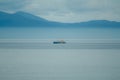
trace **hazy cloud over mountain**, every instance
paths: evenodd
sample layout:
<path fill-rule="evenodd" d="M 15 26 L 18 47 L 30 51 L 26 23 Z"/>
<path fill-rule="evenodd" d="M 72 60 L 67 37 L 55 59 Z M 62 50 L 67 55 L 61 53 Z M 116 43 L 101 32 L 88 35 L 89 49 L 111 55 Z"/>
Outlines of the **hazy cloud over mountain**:
<path fill-rule="evenodd" d="M 119 6 L 120 0 L 0 0 L 0 11 L 11 12 L 21 11 L 25 11 L 42 17 L 46 18 L 50 20 L 56 21 L 67 22 L 77 22 L 89 20 L 102 19 L 111 20 L 120 21 L 120 4 Z"/>

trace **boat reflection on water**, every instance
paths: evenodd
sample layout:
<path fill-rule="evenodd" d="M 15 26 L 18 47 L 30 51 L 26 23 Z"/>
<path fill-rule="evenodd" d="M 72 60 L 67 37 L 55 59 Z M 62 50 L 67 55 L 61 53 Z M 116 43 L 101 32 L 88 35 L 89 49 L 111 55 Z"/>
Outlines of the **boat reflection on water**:
<path fill-rule="evenodd" d="M 65 44 L 67 43 L 63 40 L 57 40 L 59 41 L 54 41 L 53 44 Z"/>

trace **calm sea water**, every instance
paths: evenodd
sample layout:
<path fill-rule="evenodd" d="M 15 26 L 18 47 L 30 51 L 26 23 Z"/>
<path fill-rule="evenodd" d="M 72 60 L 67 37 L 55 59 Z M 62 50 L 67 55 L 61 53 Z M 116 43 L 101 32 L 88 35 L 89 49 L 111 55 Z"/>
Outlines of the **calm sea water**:
<path fill-rule="evenodd" d="M 11 27 L 7 26 L 9 27 L 1 27 L 0 30 L 0 39 L 51 39 L 55 38 L 60 39 L 120 39 L 120 28 L 106 28 L 106 25 L 105 28 L 95 27 L 94 28 L 90 27 L 91 28 L 87 27 L 88 28 L 82 27 L 74 27 L 76 26 L 70 27 L 44 27 L 45 26 L 41 27 L 35 27 L 37 26 L 31 27 Z"/>
<path fill-rule="evenodd" d="M 31 28 L 25 27 L 27 28 L 21 28 L 1 27 L 0 30 L 0 80 L 120 80 L 120 29 L 118 28 L 79 28 L 75 27 L 63 28 L 58 27 L 50 28 L 42 27 L 44 28 Z M 74 41 L 64 40 L 68 43 L 66 44 L 53 44 L 53 43 L 56 39 L 87 39 L 85 40 L 72 40 Z M 43 40 L 42 42 L 38 40 L 18 40 L 21 39 L 52 39 L 54 40 Z M 10 39 L 17 39 L 15 40 L 8 40 Z M 100 39 L 107 39 L 105 40 L 99 40 Z M 115 40 L 109 40 L 111 39 L 117 39 Z M 91 38 L 92 40 L 87 40 Z M 97 40 L 97 41 L 93 39 L 99 39 Z"/>
<path fill-rule="evenodd" d="M 58 41 L 59 40 L 51 39 L 44 39 L 46 40 L 42 39 L 44 40 L 40 39 L 32 39 L 34 40 L 26 39 L 12 39 L 14 40 L 10 39 L 4 39 L 2 40 L 1 38 L 0 43 L 0 49 L 120 49 L 120 41 L 119 39 L 113 40 L 114 39 L 108 40 L 109 39 L 104 40 L 100 39 L 102 40 L 96 39 L 91 40 L 93 39 L 86 39 L 80 40 L 82 39 L 75 39 L 77 40 L 73 39 L 67 39 L 63 40 L 67 43 L 65 44 L 53 44 L 54 41 Z"/>
<path fill-rule="evenodd" d="M 118 49 L 0 49 L 0 80 L 120 80 L 120 50 Z"/>

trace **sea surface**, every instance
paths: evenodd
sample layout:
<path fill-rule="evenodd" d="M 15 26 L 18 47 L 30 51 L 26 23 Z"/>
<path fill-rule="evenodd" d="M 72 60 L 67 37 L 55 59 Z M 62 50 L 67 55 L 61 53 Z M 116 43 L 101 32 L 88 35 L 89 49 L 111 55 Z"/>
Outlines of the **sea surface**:
<path fill-rule="evenodd" d="M 38 41 L 32 40 L 1 40 L 0 43 L 0 80 L 120 80 L 120 44 L 118 39 L 117 41 L 113 40 L 109 41 L 105 40 L 94 40 L 89 41 L 85 40 L 81 40 L 77 41 L 73 40 L 74 41 L 65 40 L 67 44 L 53 44 L 53 40 L 49 40 L 48 39 L 47 44 L 45 40 L 41 41 L 37 40 Z"/>
<path fill-rule="evenodd" d="M 56 39 L 0 39 L 0 49 L 120 49 L 120 40 L 118 39 L 66 39 L 62 40 Z M 61 44 L 55 44 L 53 43 L 57 41 L 58 42 L 62 41 L 66 43 L 65 44 L 59 43 Z"/>
<path fill-rule="evenodd" d="M 91 27 L 86 28 L 84 27 L 53 27 L 11 27 L 7 26 L 9 27 L 1 27 L 0 30 L 0 80 L 120 80 L 120 32 L 120 28 L 109 28 L 103 27 L 105 28 L 95 27 L 91 28 Z M 53 44 L 54 41 L 60 41 L 58 40 L 62 40 L 66 42 L 66 44 Z"/>
<path fill-rule="evenodd" d="M 81 27 L 74 27 L 76 26 L 70 27 L 56 27 L 58 26 L 54 27 L 35 27 L 37 26 L 31 27 L 13 27 L 7 26 L 9 27 L 0 27 L 0 39 L 56 39 L 54 38 L 59 39 L 120 39 L 120 28 L 107 28 L 104 26 L 106 28 L 94 27 L 96 28 L 87 27 L 89 28 Z"/>

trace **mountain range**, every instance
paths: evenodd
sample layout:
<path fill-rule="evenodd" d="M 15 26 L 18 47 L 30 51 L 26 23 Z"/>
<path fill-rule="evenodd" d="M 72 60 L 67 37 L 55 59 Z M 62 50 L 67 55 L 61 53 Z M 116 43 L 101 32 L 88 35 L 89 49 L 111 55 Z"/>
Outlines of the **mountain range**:
<path fill-rule="evenodd" d="M 74 26 L 81 27 L 120 27 L 120 22 L 113 21 L 103 20 L 93 20 L 85 22 L 73 23 L 65 23 L 50 21 L 40 17 L 33 15 L 29 13 L 23 12 L 17 12 L 12 14 L 8 13 L 7 13 L 0 11 L 0 27 L 6 27 L 4 26 L 8 27 L 7 26 L 11 27 L 9 26 L 16 27 L 26 27 L 24 26 L 28 27 L 32 26 L 31 27 L 35 26 L 39 27 L 48 26 L 46 27 L 52 26 L 56 26 L 54 27 L 59 26 L 63 27 L 66 26 L 70 26 L 74 27 L 72 26 L 76 27 Z"/>

